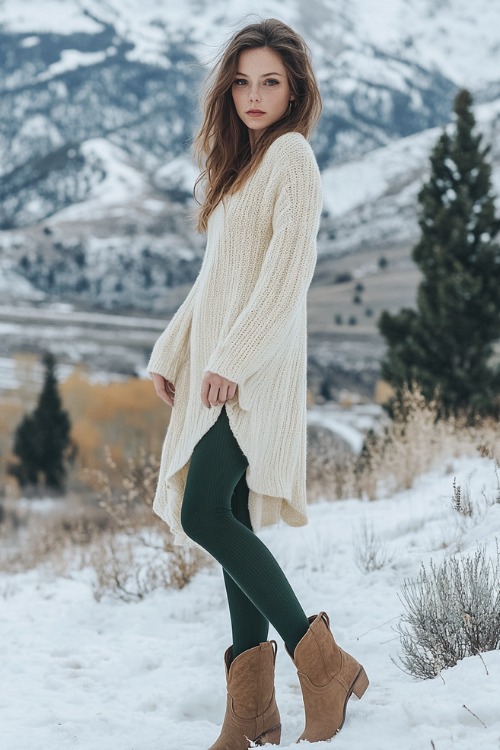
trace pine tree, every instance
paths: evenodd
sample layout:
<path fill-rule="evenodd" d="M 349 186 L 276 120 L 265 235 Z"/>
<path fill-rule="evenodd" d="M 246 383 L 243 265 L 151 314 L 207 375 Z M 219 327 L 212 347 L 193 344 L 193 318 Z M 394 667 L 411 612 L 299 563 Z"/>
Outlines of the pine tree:
<path fill-rule="evenodd" d="M 417 310 L 406 308 L 393 315 L 384 310 L 377 325 L 389 345 L 381 366 L 382 375 L 396 390 L 395 400 L 399 401 L 402 388 L 417 383 L 428 400 L 437 396 L 440 415 L 465 413 L 470 416 L 500 413 L 500 368 L 492 365 L 493 344 L 500 339 L 500 247 L 494 240 L 500 229 L 500 220 L 496 217 L 490 165 L 485 160 L 492 146 L 481 147 L 482 135 L 476 133 L 470 92 L 463 88 L 454 99 L 455 133 L 443 131 L 431 153 L 431 175 L 418 194 L 421 237 L 412 252 L 413 259 L 423 273 L 417 294 Z"/>
<path fill-rule="evenodd" d="M 32 413 L 25 415 L 15 431 L 13 453 L 18 459 L 18 463 L 11 463 L 8 467 L 8 472 L 16 477 L 21 487 L 41 487 L 58 492 L 64 492 L 66 473 L 66 459 L 73 460 L 76 448 L 70 436 L 71 425 L 68 413 L 63 408 L 55 374 L 55 360 L 52 353 L 45 352 L 43 358 L 45 367 L 44 382 L 37 406 Z"/>

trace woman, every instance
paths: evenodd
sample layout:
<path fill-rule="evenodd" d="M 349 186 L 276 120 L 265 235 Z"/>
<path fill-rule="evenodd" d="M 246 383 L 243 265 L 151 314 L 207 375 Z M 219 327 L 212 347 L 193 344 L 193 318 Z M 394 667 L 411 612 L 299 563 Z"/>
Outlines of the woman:
<path fill-rule="evenodd" d="M 306 297 L 316 263 L 316 240 L 323 203 L 320 171 L 307 138 L 321 114 L 321 100 L 306 43 L 294 30 L 274 18 L 237 31 L 224 49 L 206 97 L 203 123 L 194 141 L 199 164 L 206 155 L 205 169 L 198 179 L 206 178 L 206 192 L 196 229 L 209 231 L 202 267 L 190 293 L 155 344 L 148 366 L 158 396 L 173 408 L 163 448 L 159 480 L 153 508 L 170 526 L 176 543 L 205 549 L 222 565 L 234 641 L 224 654 L 227 690 L 226 712 L 220 735 L 209 750 L 241 750 L 250 742 L 279 744 L 282 728 L 273 686 L 277 642 L 267 640 L 269 621 L 278 631 L 298 671 L 305 707 L 306 726 L 299 740 L 319 741 L 331 738 L 343 725 L 347 701 L 353 692 L 361 698 L 369 682 L 363 667 L 335 643 L 325 611 L 308 618 L 278 563 L 255 531 L 281 519 L 292 526 L 306 525 Z"/>

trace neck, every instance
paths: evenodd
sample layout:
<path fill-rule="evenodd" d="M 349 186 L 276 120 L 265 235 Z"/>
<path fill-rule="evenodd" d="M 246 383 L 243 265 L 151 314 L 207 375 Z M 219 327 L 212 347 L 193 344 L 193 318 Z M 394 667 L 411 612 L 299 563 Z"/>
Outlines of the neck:
<path fill-rule="evenodd" d="M 249 139 L 251 151 L 252 152 L 254 151 L 255 147 L 257 141 L 260 136 L 261 131 L 254 131 L 250 129 L 249 130 Z"/>

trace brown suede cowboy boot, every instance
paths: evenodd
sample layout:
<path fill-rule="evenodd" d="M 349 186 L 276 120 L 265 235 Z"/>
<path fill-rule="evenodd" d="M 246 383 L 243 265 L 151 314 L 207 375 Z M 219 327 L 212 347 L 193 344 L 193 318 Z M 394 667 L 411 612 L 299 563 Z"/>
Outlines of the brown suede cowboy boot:
<path fill-rule="evenodd" d="M 281 736 L 280 714 L 275 700 L 274 677 L 277 643 L 271 639 L 241 653 L 233 661 L 232 654 L 232 644 L 226 651 L 224 657 L 227 687 L 226 710 L 220 735 L 209 750 L 247 750 L 252 739 L 259 746 L 266 743 L 279 744 Z"/>
<path fill-rule="evenodd" d="M 309 617 L 309 629 L 296 646 L 293 656 L 285 645 L 286 650 L 296 666 L 303 696 L 306 722 L 304 731 L 297 741 L 306 740 L 313 742 L 331 739 L 344 725 L 347 702 L 353 692 L 360 699 L 370 683 L 363 667 L 349 654 L 341 649 L 335 641 L 330 628 L 328 615 L 322 611 L 317 615 Z"/>

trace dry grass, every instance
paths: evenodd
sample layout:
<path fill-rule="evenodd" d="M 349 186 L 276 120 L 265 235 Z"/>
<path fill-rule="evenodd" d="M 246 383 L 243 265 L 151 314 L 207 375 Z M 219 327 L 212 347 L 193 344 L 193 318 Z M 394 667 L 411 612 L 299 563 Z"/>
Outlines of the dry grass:
<path fill-rule="evenodd" d="M 454 477 L 453 484 L 453 493 L 451 502 L 452 508 L 465 517 L 472 517 L 476 511 L 475 505 L 472 499 L 470 489 L 467 483 L 462 487 L 462 485 L 457 485 L 456 481 L 456 477 Z"/>
<path fill-rule="evenodd" d="M 115 462 L 120 465 L 122 470 L 126 470 L 127 457 L 137 455 L 143 447 L 152 453 L 160 453 L 165 432 L 168 426 L 170 409 L 157 398 L 151 379 L 132 378 L 106 383 L 93 383 L 79 366 L 61 385 L 61 394 L 72 421 L 72 435 L 78 446 L 78 452 L 76 464 L 78 468 L 89 467 L 107 471 L 106 457 L 102 447 L 106 445 Z"/>
<path fill-rule="evenodd" d="M 308 430 L 307 485 L 308 502 L 313 502 L 323 496 L 339 498 L 348 496 L 352 483 L 350 475 L 350 467 L 353 461 L 352 450 L 349 446 L 329 429 L 321 425 L 309 425 Z"/>
<path fill-rule="evenodd" d="M 115 460 L 111 446 L 105 444 L 103 452 L 105 469 L 84 469 L 85 492 L 71 492 L 64 498 L 28 502 L 10 498 L 0 501 L 0 570 L 16 572 L 43 565 L 49 566 L 63 576 L 78 568 L 90 567 L 93 572 L 94 597 L 115 596 L 126 600 L 142 598 L 157 587 L 184 587 L 200 568 L 212 562 L 212 558 L 201 550 L 173 545 L 173 538 L 166 524 L 151 509 L 158 477 L 159 461 L 142 447 L 132 458 Z M 500 502 L 500 432 L 498 422 L 484 420 L 474 426 L 467 426 L 465 420 L 436 420 L 436 404 L 426 402 L 416 388 L 406 393 L 401 412 L 377 434 L 368 433 L 361 455 L 353 455 L 327 430 L 317 429 L 311 441 L 307 475 L 310 502 L 322 495 L 331 499 L 357 497 L 372 499 L 411 487 L 416 477 L 424 472 L 445 465 L 451 457 L 479 453 L 493 460 L 498 480 L 498 498 Z M 380 556 L 374 561 L 370 560 L 365 564 L 377 568 Z M 372 538 L 374 554 L 379 552 L 377 540 Z M 464 493 L 462 489 L 459 502 L 463 504 Z M 457 503 L 457 487 L 453 497 Z"/>
<path fill-rule="evenodd" d="M 116 491 L 117 479 L 114 475 L 122 473 L 120 467 L 114 460 L 106 446 L 106 461 L 109 468 L 108 473 L 97 470 L 87 472 L 90 481 L 94 481 L 100 496 L 100 504 L 119 531 L 104 545 L 94 546 L 88 559 L 96 573 L 94 596 L 99 600 L 106 594 L 127 600 L 140 599 L 156 588 L 183 588 L 200 569 L 211 562 L 211 557 L 198 548 L 187 548 L 172 544 L 173 537 L 164 521 L 152 512 L 152 503 L 158 479 L 159 465 L 156 459 L 141 449 L 137 459 L 128 459 L 128 470 L 122 478 L 121 490 Z"/>
<path fill-rule="evenodd" d="M 106 471 L 107 467 L 103 447 L 107 444 L 115 462 L 125 470 L 128 456 L 135 456 L 144 445 L 151 453 L 160 453 L 165 434 L 169 421 L 170 409 L 159 401 L 150 378 L 130 378 L 106 383 L 92 382 L 91 375 L 80 364 L 73 371 L 70 376 L 59 384 L 60 395 L 71 420 L 71 435 L 78 448 L 74 463 L 67 466 L 68 471 L 66 487 L 68 492 L 85 491 L 83 468 L 90 467 Z M 8 496 L 18 498 L 23 494 L 14 478 L 7 474 L 7 465 L 16 459 L 12 452 L 16 429 L 24 414 L 33 410 L 37 403 L 41 384 L 33 369 L 38 365 L 37 358 L 18 355 L 16 359 L 16 376 L 19 384 L 16 388 L 4 392 L 0 400 L 0 485 Z"/>
<path fill-rule="evenodd" d="M 16 572 L 44 565 L 59 575 L 68 575 L 76 569 L 90 568 L 93 573 L 92 587 L 96 600 L 109 596 L 127 601 L 141 599 L 156 588 L 183 588 L 200 569 L 211 562 L 210 556 L 199 549 L 181 547 L 172 543 L 173 537 L 165 523 L 151 509 L 159 468 L 156 459 L 142 450 L 136 458 L 128 460 L 126 473 L 112 459 L 109 446 L 104 446 L 108 471 L 86 470 L 88 481 L 94 488 L 94 494 L 83 497 L 76 494 L 54 501 L 39 501 L 31 504 L 10 500 L 5 503 L 3 521 L 0 525 L 0 570 Z M 48 508 L 42 506 L 52 502 Z"/>
<path fill-rule="evenodd" d="M 4 504 L 4 521 L 0 526 L 0 570 L 11 572 L 18 572 L 45 565 L 60 575 L 66 575 L 75 564 L 80 550 L 94 542 L 102 535 L 110 530 L 111 524 L 105 512 L 93 503 L 85 502 L 75 494 L 53 502 L 50 498 L 21 503 L 15 500 L 6 500 Z"/>
<path fill-rule="evenodd" d="M 209 558 L 201 550 L 183 548 L 173 545 L 167 537 L 151 534 L 147 541 L 143 529 L 139 543 L 136 537 L 118 534 L 110 535 L 104 543 L 91 545 L 83 559 L 95 570 L 95 577 L 92 583 L 94 597 L 99 601 L 105 596 L 131 601 L 142 599 L 155 589 L 162 588 L 183 589 L 199 570 L 209 563 Z"/>
<path fill-rule="evenodd" d="M 466 416 L 437 420 L 437 401 L 427 402 L 418 387 L 404 391 L 402 404 L 392 420 L 378 433 L 368 432 L 360 455 L 343 454 L 327 444 L 309 463 L 313 468 L 310 472 L 308 464 L 309 497 L 313 500 L 321 496 L 331 499 L 358 497 L 372 500 L 411 488 L 416 478 L 424 473 L 445 465 L 449 459 L 460 456 L 480 454 L 496 457 L 497 467 L 500 453 L 500 425 L 494 419 L 486 419 L 469 426 Z"/>
<path fill-rule="evenodd" d="M 354 557 L 356 565 L 361 572 L 372 572 L 383 568 L 392 563 L 394 559 L 394 555 L 388 551 L 381 538 L 375 531 L 373 525 L 363 519 L 360 530 L 356 534 L 354 540 Z"/>

